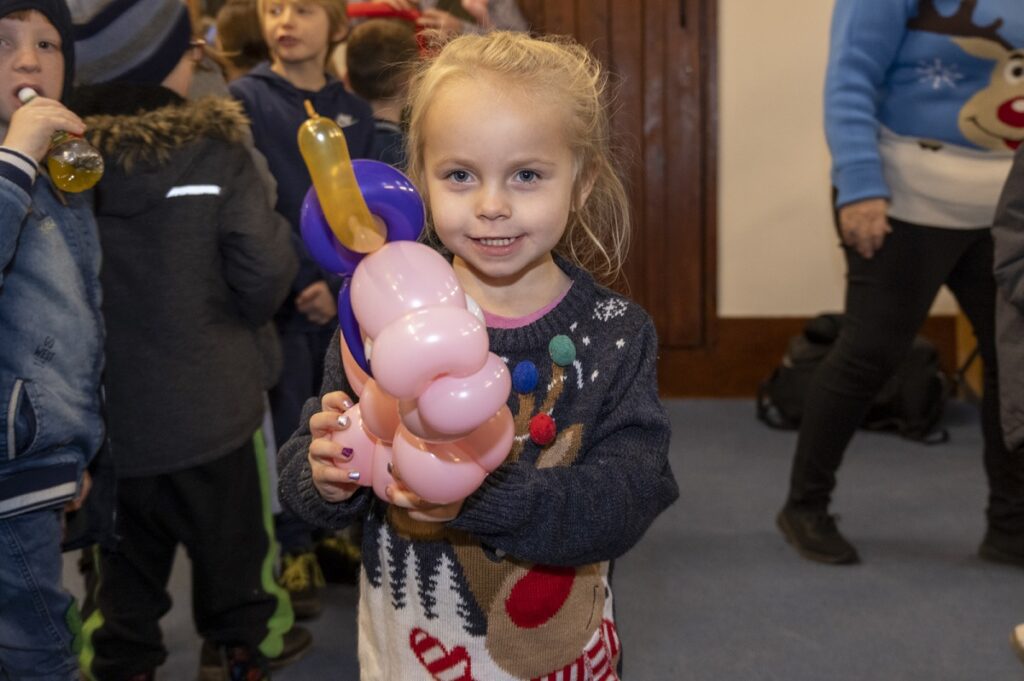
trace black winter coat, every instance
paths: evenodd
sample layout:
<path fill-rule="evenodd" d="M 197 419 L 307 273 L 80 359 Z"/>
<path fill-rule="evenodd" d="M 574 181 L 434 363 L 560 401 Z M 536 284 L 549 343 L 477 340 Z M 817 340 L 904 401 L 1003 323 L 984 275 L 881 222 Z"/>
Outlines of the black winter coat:
<path fill-rule="evenodd" d="M 243 140 L 248 123 L 238 104 L 223 97 L 187 102 L 165 88 L 112 85 L 82 88 L 72 100 L 72 108 L 85 117 L 88 137 L 104 156 L 107 167 L 94 195 L 102 249 L 103 312 L 107 328 L 106 392 L 109 436 L 119 477 L 148 476 L 172 472 L 209 462 L 240 447 L 260 426 L 263 410 L 263 362 L 256 331 L 270 320 L 287 293 L 298 268 L 286 223 L 270 206 Z"/>

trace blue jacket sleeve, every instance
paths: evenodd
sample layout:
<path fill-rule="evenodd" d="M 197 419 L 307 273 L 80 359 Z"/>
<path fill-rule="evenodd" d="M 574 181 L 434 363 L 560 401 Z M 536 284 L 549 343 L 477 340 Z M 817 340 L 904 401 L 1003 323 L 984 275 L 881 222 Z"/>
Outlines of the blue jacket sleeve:
<path fill-rule="evenodd" d="M 878 147 L 879 122 L 877 115 L 880 94 L 889 69 L 899 49 L 915 0 L 837 0 L 833 13 L 824 97 L 825 131 L 832 158 L 832 181 L 838 192 L 836 202 L 837 207 L 868 198 L 889 197 L 890 193 L 884 178 Z"/>
<path fill-rule="evenodd" d="M 8 178 L 0 169 L 0 288 L 4 283 L 4 273 L 14 257 L 20 234 L 30 207 L 30 197 L 21 182 Z"/>

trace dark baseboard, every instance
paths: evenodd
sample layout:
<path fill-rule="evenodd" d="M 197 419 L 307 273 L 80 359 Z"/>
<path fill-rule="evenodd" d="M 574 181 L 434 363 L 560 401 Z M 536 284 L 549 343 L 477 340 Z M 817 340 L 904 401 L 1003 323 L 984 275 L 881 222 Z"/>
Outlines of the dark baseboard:
<path fill-rule="evenodd" d="M 767 377 L 780 360 L 790 337 L 801 332 L 808 318 L 787 317 L 783 318 L 719 318 L 715 324 L 716 339 L 712 347 L 697 349 L 662 348 L 659 359 L 659 387 L 662 397 L 753 397 L 760 382 Z M 936 343 L 943 369 L 950 374 L 955 370 L 957 353 L 956 317 L 952 315 L 929 317 L 920 333 Z"/>

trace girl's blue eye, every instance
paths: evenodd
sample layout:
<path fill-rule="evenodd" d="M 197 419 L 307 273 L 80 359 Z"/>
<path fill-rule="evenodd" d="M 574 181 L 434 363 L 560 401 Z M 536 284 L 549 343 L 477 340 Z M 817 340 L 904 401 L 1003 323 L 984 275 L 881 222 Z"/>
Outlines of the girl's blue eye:
<path fill-rule="evenodd" d="M 456 170 L 449 173 L 449 178 L 456 182 L 465 182 L 469 180 L 470 176 L 468 172 L 464 170 Z"/>
<path fill-rule="evenodd" d="M 540 178 L 537 172 L 532 170 L 521 170 L 516 172 L 516 179 L 521 182 L 527 182 L 527 183 L 535 181 Z"/>

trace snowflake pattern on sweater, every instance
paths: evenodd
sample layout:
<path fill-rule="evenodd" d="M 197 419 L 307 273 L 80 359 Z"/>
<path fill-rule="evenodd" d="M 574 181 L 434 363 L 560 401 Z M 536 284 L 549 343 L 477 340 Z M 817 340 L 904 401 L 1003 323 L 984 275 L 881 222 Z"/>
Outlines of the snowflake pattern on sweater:
<path fill-rule="evenodd" d="M 514 379 L 509 404 L 515 419 L 516 438 L 508 459 L 465 503 L 458 517 L 446 524 L 421 523 L 363 489 L 343 504 L 328 504 L 314 491 L 306 458 L 309 442 L 308 430 L 301 431 L 280 449 L 281 493 L 289 507 L 318 526 L 341 527 L 357 517 L 364 520 L 364 538 L 359 615 L 361 679 L 480 679 L 614 679 L 620 647 L 612 615 L 612 592 L 607 578 L 609 563 L 636 543 L 656 516 L 679 495 L 667 458 L 670 426 L 657 394 L 656 371 L 657 341 L 652 322 L 640 307 L 596 284 L 587 274 L 559 259 L 574 285 L 553 310 L 524 328 L 489 330 L 492 351 L 507 362 Z M 323 392 L 346 388 L 335 339 L 326 366 Z M 303 422 L 320 407 L 311 400 L 304 411 Z"/>

